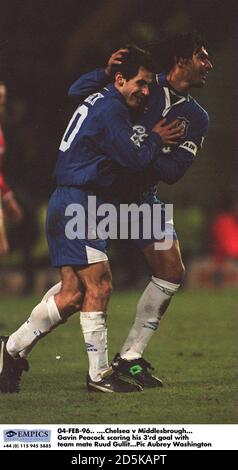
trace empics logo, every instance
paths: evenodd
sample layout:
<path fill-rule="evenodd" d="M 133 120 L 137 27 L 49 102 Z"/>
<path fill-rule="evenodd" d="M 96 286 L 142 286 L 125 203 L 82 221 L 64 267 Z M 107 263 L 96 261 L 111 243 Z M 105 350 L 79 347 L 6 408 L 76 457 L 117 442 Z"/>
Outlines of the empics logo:
<path fill-rule="evenodd" d="M 8 438 L 12 438 L 13 436 L 17 435 L 17 432 L 13 431 L 8 431 L 7 430 L 6 435 Z"/>
<path fill-rule="evenodd" d="M 51 431 L 43 429 L 31 429 L 33 430 L 25 429 L 13 429 L 9 430 L 4 430 L 3 432 L 4 442 L 11 442 L 15 441 L 26 442 L 50 442 L 51 438 Z"/>

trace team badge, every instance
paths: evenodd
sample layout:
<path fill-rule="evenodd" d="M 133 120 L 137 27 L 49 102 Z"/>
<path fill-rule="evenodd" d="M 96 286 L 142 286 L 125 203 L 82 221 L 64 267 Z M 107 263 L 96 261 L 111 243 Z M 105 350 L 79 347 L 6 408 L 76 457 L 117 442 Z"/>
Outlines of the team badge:
<path fill-rule="evenodd" d="M 182 123 L 182 132 L 183 132 L 181 137 L 183 138 L 187 136 L 187 133 L 189 125 L 189 121 L 184 117 L 177 117 L 176 120 L 178 121 L 177 126 L 181 125 Z"/>
<path fill-rule="evenodd" d="M 139 148 L 140 146 L 148 135 L 144 126 L 140 125 L 136 125 L 132 127 L 134 128 L 133 129 L 134 133 L 131 137 L 131 140 L 135 143 L 133 144 L 137 145 Z"/>

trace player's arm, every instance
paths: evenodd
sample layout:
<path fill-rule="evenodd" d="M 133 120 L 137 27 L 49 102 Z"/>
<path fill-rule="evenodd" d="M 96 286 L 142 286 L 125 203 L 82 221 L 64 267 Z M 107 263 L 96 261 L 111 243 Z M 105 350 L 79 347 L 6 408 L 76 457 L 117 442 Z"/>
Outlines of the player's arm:
<path fill-rule="evenodd" d="M 102 119 L 104 131 L 104 144 L 108 156 L 122 166 L 134 170 L 143 170 L 149 167 L 152 163 L 157 161 L 165 142 L 165 140 L 175 142 L 181 132 L 178 127 L 174 127 L 174 122 L 166 126 L 160 123 L 157 124 L 152 130 L 141 145 L 134 137 L 135 133 L 133 128 L 130 123 L 128 111 L 125 106 L 116 100 L 112 100 L 109 107 L 105 108 L 101 114 L 100 119 Z M 158 135 L 163 127 L 163 136 Z M 158 178 L 160 174 L 160 170 L 159 168 Z"/>
<path fill-rule="evenodd" d="M 106 68 L 99 68 L 83 75 L 71 85 L 68 91 L 68 96 L 73 97 L 84 98 L 93 93 L 96 92 L 108 83 L 110 79 L 111 69 L 112 65 L 120 63 L 120 59 L 127 51 L 127 49 L 120 49 L 112 54 L 108 61 Z"/>
<path fill-rule="evenodd" d="M 108 82 L 108 78 L 105 73 L 105 68 L 99 68 L 91 72 L 84 74 L 77 80 L 71 85 L 68 91 L 68 96 L 80 98 L 84 98 L 93 93 L 96 92 L 104 86 Z"/>
<path fill-rule="evenodd" d="M 156 159 L 153 163 L 153 167 L 159 175 L 159 179 L 169 184 L 174 184 L 184 175 L 196 158 L 197 154 L 200 149 L 208 128 L 208 116 L 204 112 L 204 115 L 200 117 L 199 121 L 194 122 L 191 126 L 187 135 L 186 138 L 182 139 L 179 144 L 171 154 L 166 156 L 161 149 Z"/>

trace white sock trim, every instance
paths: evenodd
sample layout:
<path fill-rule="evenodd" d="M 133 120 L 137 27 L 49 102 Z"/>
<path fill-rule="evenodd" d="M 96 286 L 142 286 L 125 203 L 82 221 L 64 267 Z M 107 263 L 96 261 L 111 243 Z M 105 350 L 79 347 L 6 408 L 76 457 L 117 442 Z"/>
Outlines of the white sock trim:
<path fill-rule="evenodd" d="M 93 319 L 97 318 L 97 316 L 101 315 L 105 315 L 105 312 L 101 311 L 88 312 L 84 312 L 80 311 L 80 316 L 81 314 L 82 318 L 89 319 Z"/>
<path fill-rule="evenodd" d="M 99 311 L 97 312 L 80 312 L 80 321 L 81 327 L 84 333 L 89 333 L 95 331 L 99 331 L 104 328 L 106 327 L 106 316 L 105 312 Z"/>
<path fill-rule="evenodd" d="M 177 292 L 180 286 L 180 284 L 170 283 L 172 282 L 167 281 L 157 278 L 154 276 L 152 276 L 152 282 L 159 287 L 161 287 L 165 289 L 169 289 L 167 290 L 172 292 L 170 293 L 173 294 Z"/>
<path fill-rule="evenodd" d="M 62 319 L 59 312 L 53 296 L 52 296 L 46 301 L 47 305 L 49 318 L 51 323 L 52 327 L 56 325 L 60 322 L 62 321 Z"/>
<path fill-rule="evenodd" d="M 54 296 L 60 292 L 62 285 L 62 281 L 59 282 L 50 288 L 46 293 L 42 299 L 42 301 L 46 301 L 52 296 Z"/>
<path fill-rule="evenodd" d="M 142 357 L 142 354 L 132 351 L 129 350 L 129 351 L 120 354 L 121 358 L 126 360 L 129 361 L 139 359 Z"/>

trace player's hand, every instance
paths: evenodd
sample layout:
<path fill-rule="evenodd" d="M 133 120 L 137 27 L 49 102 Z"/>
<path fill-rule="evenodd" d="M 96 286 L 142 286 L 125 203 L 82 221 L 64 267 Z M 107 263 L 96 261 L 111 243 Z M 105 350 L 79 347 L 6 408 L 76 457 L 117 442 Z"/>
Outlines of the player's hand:
<path fill-rule="evenodd" d="M 179 121 L 177 120 L 172 121 L 170 124 L 166 124 L 166 119 L 163 119 L 157 123 L 153 128 L 152 131 L 158 133 L 160 136 L 164 144 L 171 144 L 169 145 L 177 144 L 182 136 L 184 132 L 183 124 L 179 124 Z"/>
<path fill-rule="evenodd" d="M 105 74 L 108 76 L 110 76 L 111 72 L 111 69 L 112 65 L 119 64 L 121 63 L 121 59 L 127 52 L 128 54 L 128 49 L 120 49 L 118 50 L 112 54 L 108 61 L 107 65 L 105 69 Z"/>

